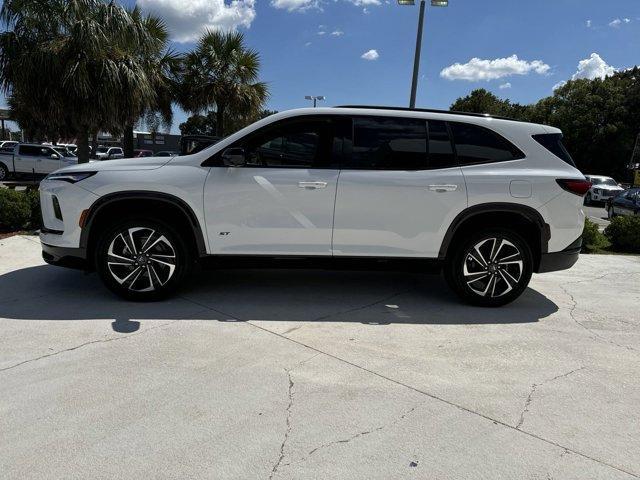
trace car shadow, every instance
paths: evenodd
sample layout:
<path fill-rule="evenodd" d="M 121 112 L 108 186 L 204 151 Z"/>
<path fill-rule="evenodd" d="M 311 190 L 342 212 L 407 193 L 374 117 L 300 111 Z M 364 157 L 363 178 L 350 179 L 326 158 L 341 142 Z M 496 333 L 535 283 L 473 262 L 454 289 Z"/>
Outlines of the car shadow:
<path fill-rule="evenodd" d="M 556 312 L 559 308 L 555 303 L 530 287 L 518 300 L 502 308 L 492 309 L 474 307 L 462 304 L 449 290 L 440 276 L 401 272 L 375 272 L 308 270 L 242 270 L 238 269 L 203 271 L 196 273 L 175 297 L 159 302 L 128 302 L 115 296 L 103 287 L 97 275 L 44 265 L 12 271 L 0 276 L 0 318 L 27 320 L 113 320 L 112 326 L 115 331 L 129 333 L 139 330 L 140 320 L 181 320 L 252 321 L 355 322 L 372 325 L 385 325 L 394 323 L 443 325 L 452 324 L 512 324 L 536 322 Z"/>

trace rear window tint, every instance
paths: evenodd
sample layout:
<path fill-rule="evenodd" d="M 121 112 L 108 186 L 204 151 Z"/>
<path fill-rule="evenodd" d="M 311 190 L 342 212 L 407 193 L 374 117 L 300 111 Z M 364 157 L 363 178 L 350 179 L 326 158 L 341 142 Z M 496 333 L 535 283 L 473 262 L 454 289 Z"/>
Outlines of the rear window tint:
<path fill-rule="evenodd" d="M 454 140 L 458 162 L 462 166 L 472 164 L 497 162 L 506 161 L 524 158 L 524 154 L 510 142 L 492 130 L 477 125 L 455 122 L 449 122 Z"/>
<path fill-rule="evenodd" d="M 565 162 L 575 167 L 575 163 L 569 153 L 564 146 L 562 142 L 562 134 L 538 134 L 532 136 L 535 140 L 549 151 Z"/>

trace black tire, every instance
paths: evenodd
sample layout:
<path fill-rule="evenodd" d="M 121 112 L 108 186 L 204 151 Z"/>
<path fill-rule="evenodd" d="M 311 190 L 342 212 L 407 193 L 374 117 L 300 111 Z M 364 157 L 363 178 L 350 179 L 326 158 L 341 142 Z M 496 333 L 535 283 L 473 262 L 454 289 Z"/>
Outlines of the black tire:
<path fill-rule="evenodd" d="M 192 268 L 192 255 L 181 236 L 169 225 L 159 220 L 128 218 L 113 224 L 101 235 L 96 247 L 95 256 L 96 269 L 106 287 L 118 295 L 129 300 L 144 301 L 160 300 L 174 293 L 180 286 Z"/>
<path fill-rule="evenodd" d="M 7 166 L 0 162 L 0 181 L 5 181 L 9 179 L 10 174 L 9 170 Z"/>
<path fill-rule="evenodd" d="M 457 244 L 444 269 L 444 277 L 451 288 L 463 301 L 473 305 L 487 307 L 498 307 L 508 304 L 520 296 L 528 286 L 533 270 L 533 258 L 530 246 L 519 234 L 507 229 L 495 228 L 473 233 L 469 238 Z"/>

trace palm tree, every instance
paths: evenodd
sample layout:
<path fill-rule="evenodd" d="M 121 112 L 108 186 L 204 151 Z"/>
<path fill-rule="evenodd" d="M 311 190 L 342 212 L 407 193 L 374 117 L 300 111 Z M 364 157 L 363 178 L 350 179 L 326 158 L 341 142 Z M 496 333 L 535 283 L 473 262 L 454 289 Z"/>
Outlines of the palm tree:
<path fill-rule="evenodd" d="M 89 135 L 101 130 L 116 134 L 122 132 L 126 115 L 139 106 L 153 105 L 157 97 L 154 83 L 146 69 L 147 65 L 138 53 L 157 48 L 156 41 L 137 9 L 129 11 L 112 1 L 94 0 L 5 0 L 0 11 L 0 19 L 7 27 L 0 35 L 0 88 L 10 100 L 10 105 L 20 109 L 16 116 L 22 120 L 21 129 L 41 126 L 44 120 L 48 128 L 67 135 L 71 132 L 77 137 L 79 162 L 88 162 L 88 147 Z"/>
<path fill-rule="evenodd" d="M 260 65 L 260 58 L 257 52 L 244 46 L 244 34 L 237 32 L 206 31 L 199 40 L 195 50 L 185 56 L 179 95 L 179 102 L 184 109 L 192 113 L 201 113 L 214 106 L 216 110 L 216 132 L 220 137 L 225 135 L 225 120 L 231 117 L 249 117 L 261 110 L 268 96 L 268 88 L 266 83 L 257 81 Z"/>

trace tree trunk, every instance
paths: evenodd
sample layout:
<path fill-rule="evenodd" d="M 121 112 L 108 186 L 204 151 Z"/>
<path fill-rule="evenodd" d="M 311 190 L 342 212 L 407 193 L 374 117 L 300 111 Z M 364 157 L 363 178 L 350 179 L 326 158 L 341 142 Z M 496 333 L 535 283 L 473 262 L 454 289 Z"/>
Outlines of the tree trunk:
<path fill-rule="evenodd" d="M 80 130 L 77 140 L 77 149 L 78 163 L 87 163 L 89 160 L 89 134 L 88 129 L 84 128 Z"/>
<path fill-rule="evenodd" d="M 224 136 L 224 117 L 225 105 L 221 103 L 217 103 L 216 122 L 216 132 L 217 136 L 222 137 Z"/>
<path fill-rule="evenodd" d="M 91 153 L 91 157 L 96 158 L 96 150 L 98 146 L 98 131 L 94 132 L 93 131 L 91 144 L 92 148 Z"/>
<path fill-rule="evenodd" d="M 123 149 L 125 158 L 132 158 L 134 154 L 134 134 L 133 132 L 134 128 L 133 124 L 127 124 L 124 129 L 123 136 Z"/>

